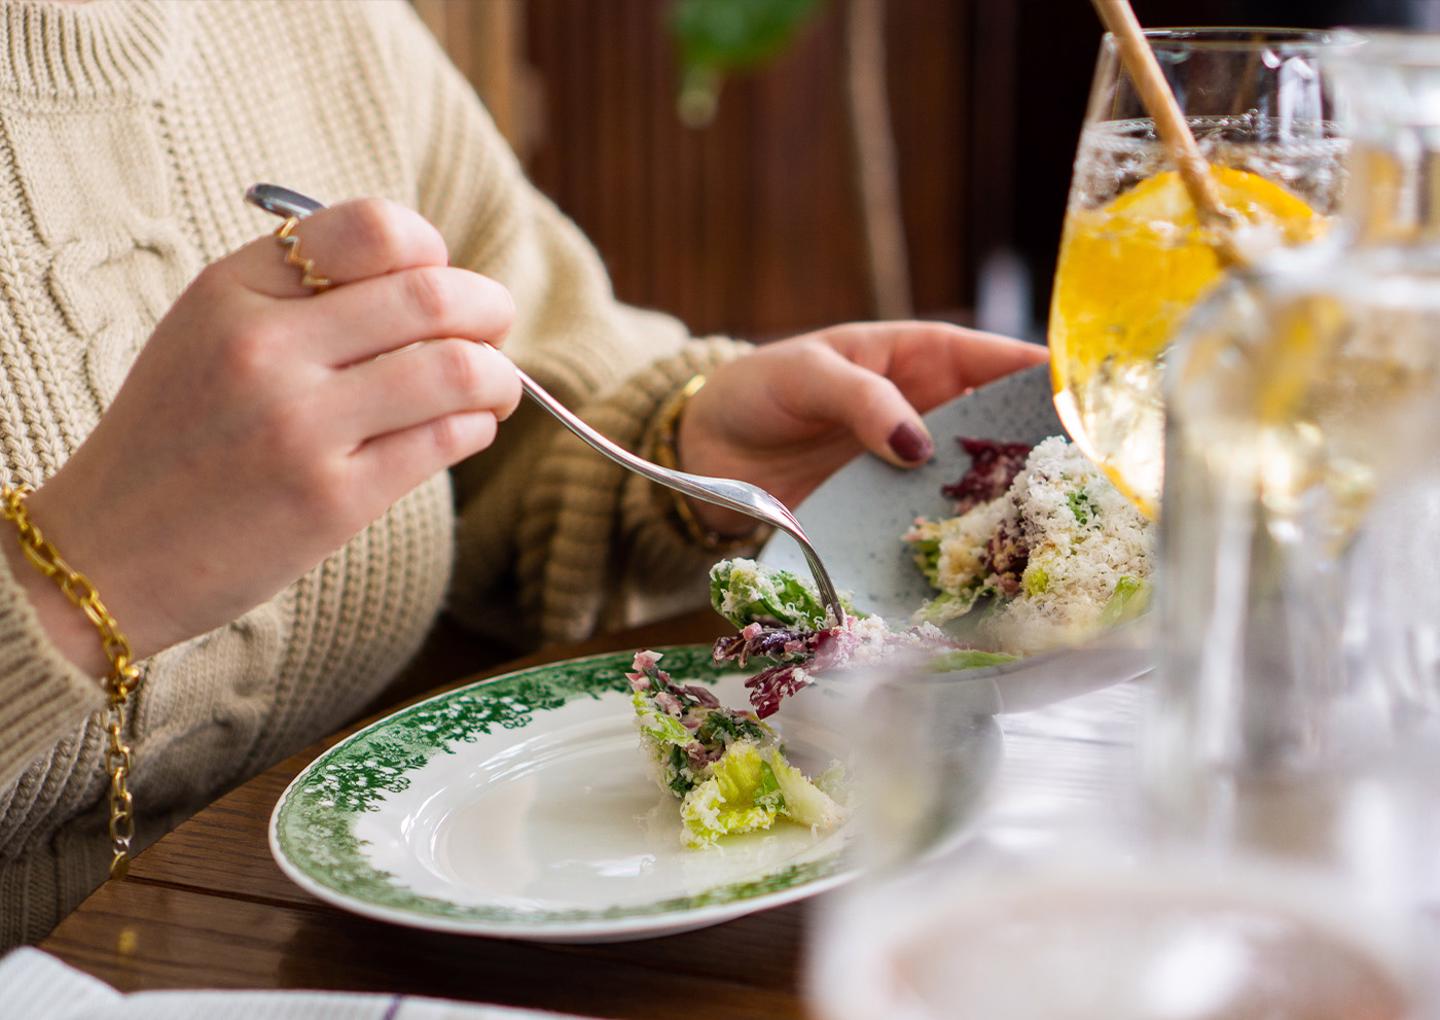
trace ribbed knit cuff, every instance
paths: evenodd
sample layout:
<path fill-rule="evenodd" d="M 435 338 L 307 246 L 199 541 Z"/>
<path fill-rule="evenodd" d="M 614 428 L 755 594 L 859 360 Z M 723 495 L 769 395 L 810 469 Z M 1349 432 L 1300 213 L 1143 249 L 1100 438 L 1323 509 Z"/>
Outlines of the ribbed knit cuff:
<path fill-rule="evenodd" d="M 100 679 L 84 675 L 52 645 L 25 592 L 10 570 L 8 559 L 0 555 L 0 788 L 7 787 L 26 766 L 56 746 L 63 737 L 74 732 L 88 715 L 105 707 Z M 0 533 L 0 541 L 15 541 L 14 535 Z"/>
<path fill-rule="evenodd" d="M 49 2 L 12 2 L 0 3 L 0 91 L 47 100 L 120 94 L 155 95 L 174 72 L 176 63 L 172 51 L 181 9 L 152 0 L 127 0 L 123 3 L 60 4 Z"/>
<path fill-rule="evenodd" d="M 697 607 L 708 598 L 708 572 L 714 562 L 726 555 L 738 556 L 751 554 L 743 548 L 724 554 L 702 547 L 674 512 L 674 494 L 663 490 L 641 476 L 630 474 L 623 480 L 621 500 L 621 531 L 626 551 L 626 623 L 635 623 Z M 749 345 L 711 342 L 706 347 L 707 363 L 702 367 L 693 367 L 695 359 L 682 357 L 660 366 L 667 376 L 674 374 L 652 410 L 640 444 L 642 449 L 652 445 L 659 410 L 696 372 L 706 372 L 717 365 L 747 353 Z"/>
<path fill-rule="evenodd" d="M 602 458 L 569 434 L 558 437 L 538 471 L 522 530 L 519 570 L 522 604 L 539 619 L 541 639 L 550 642 L 576 640 L 594 632 L 604 613 L 607 625 L 629 621 L 605 612 L 624 603 L 628 592 L 664 593 L 682 589 L 694 591 L 697 577 L 703 583 L 712 554 L 698 548 L 675 527 L 653 496 L 652 484 Z M 736 341 L 713 339 L 688 343 L 677 354 L 654 363 L 581 413 L 598 430 L 628 449 L 638 449 L 660 406 L 690 377 L 749 349 Z"/>

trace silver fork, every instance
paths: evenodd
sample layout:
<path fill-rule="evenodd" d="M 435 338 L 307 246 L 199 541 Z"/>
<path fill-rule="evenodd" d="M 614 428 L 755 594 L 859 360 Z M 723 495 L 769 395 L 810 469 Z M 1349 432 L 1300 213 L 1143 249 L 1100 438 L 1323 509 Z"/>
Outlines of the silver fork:
<path fill-rule="evenodd" d="M 631 471 L 690 497 L 735 511 L 775 527 L 789 535 L 800 545 L 822 600 L 837 622 L 844 622 L 846 615 L 837 591 L 822 562 L 798 521 L 784 503 L 760 487 L 738 480 L 705 476 L 661 467 L 622 448 L 592 428 L 516 366 L 516 371 L 524 393 L 595 450 Z M 248 202 L 277 216 L 303 218 L 323 208 L 323 204 L 298 192 L 277 185 L 253 184 L 244 195 Z"/>

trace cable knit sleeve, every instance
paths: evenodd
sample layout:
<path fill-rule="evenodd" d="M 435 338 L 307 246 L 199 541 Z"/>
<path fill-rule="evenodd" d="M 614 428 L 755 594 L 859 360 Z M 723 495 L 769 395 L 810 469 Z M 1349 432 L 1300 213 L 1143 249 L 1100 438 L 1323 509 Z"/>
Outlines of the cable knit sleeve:
<path fill-rule="evenodd" d="M 746 345 L 719 338 L 696 340 L 672 317 L 628 307 L 615 299 L 599 256 L 573 223 L 531 185 L 472 90 L 403 4 L 389 10 L 395 72 L 401 84 L 420 208 L 448 238 L 452 260 L 503 281 L 514 295 L 518 316 L 504 349 L 542 385 L 618 444 L 638 449 L 661 404 L 694 374 L 746 351 Z M 503 427 L 495 446 L 456 469 L 459 508 L 457 566 L 450 608 L 482 632 L 516 644 L 576 639 L 597 628 L 701 602 L 710 558 L 681 535 L 652 487 L 592 452 L 528 403 Z"/>
<path fill-rule="evenodd" d="M 51 644 L 24 590 L 12 574 L 6 558 L 0 556 L 0 706 L 0 791 L 9 787 L 27 766 L 77 732 L 88 716 L 104 707 L 104 698 L 99 679 L 85 676 Z M 0 541 L 15 541 L 12 524 L 0 520 Z"/>

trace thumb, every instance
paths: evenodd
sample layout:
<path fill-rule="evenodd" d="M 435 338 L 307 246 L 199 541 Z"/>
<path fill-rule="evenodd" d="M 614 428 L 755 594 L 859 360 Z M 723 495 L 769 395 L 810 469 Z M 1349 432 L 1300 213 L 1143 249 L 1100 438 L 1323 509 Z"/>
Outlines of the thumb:
<path fill-rule="evenodd" d="M 926 463 L 934 453 L 934 441 L 915 409 L 891 380 L 837 354 L 832 358 L 826 358 L 804 375 L 807 384 L 800 388 L 804 407 L 799 410 L 809 418 L 844 424 L 865 448 L 896 467 L 914 467 Z"/>

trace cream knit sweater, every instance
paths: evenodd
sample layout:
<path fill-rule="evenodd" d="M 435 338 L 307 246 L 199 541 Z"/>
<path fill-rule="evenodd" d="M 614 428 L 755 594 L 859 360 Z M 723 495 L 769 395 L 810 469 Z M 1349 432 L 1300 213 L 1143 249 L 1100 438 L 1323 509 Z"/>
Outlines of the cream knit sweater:
<path fill-rule="evenodd" d="M 691 341 L 675 320 L 618 305 L 596 254 L 572 225 L 528 185 L 476 98 L 402 2 L 97 0 L 81 5 L 5 0 L 0 10 L 0 482 L 43 484 L 94 427 L 159 317 L 200 268 L 275 226 L 273 220 L 241 203 L 244 187 L 259 180 L 287 184 L 328 201 L 379 194 L 416 207 L 445 233 L 453 261 L 500 279 L 513 291 L 520 315 L 505 348 L 536 379 L 618 441 L 637 445 L 661 401 L 692 373 L 740 349 L 729 341 Z M 494 448 L 412 492 L 379 521 L 282 594 L 229 625 L 150 660 L 132 719 L 141 844 L 230 785 L 350 719 L 413 654 L 444 599 L 483 633 L 514 645 L 576 637 L 620 616 L 627 578 L 644 575 L 650 596 L 695 588 L 706 558 L 676 533 L 646 484 L 623 474 L 526 406 L 507 424 Z M 38 938 L 104 878 L 106 865 L 98 681 L 75 671 L 48 642 L 20 589 L 0 558 L 0 947 Z"/>

